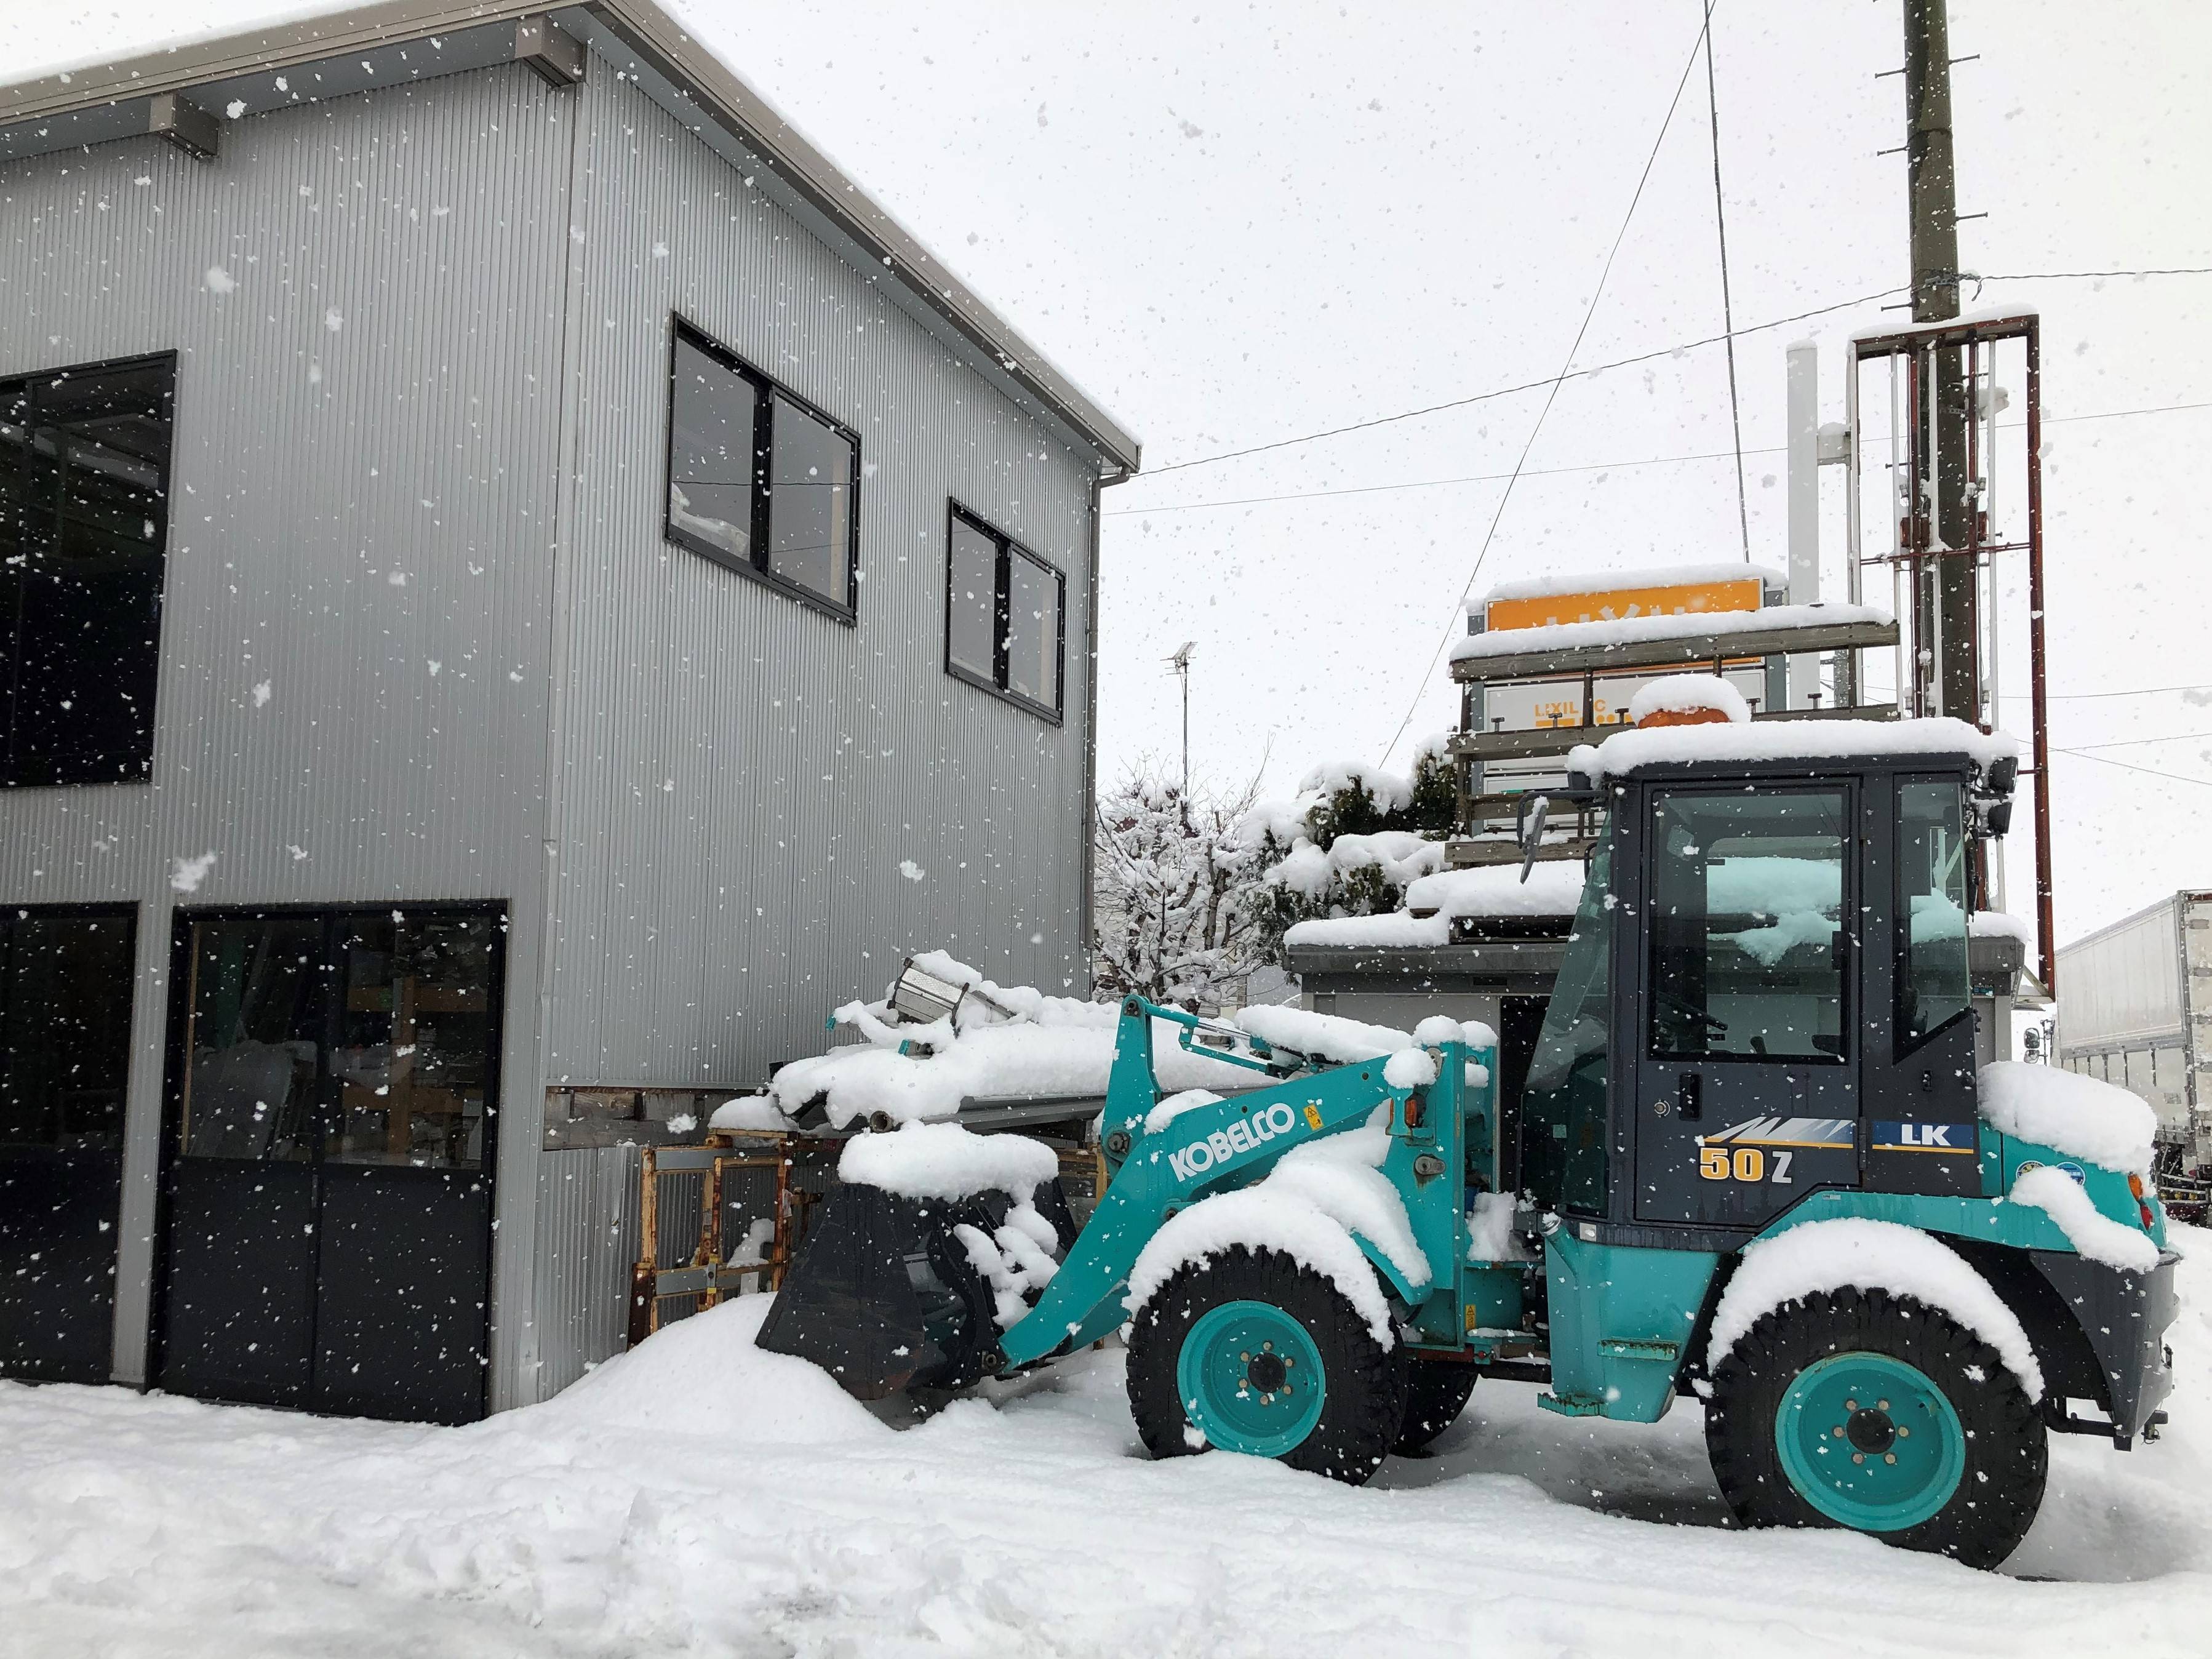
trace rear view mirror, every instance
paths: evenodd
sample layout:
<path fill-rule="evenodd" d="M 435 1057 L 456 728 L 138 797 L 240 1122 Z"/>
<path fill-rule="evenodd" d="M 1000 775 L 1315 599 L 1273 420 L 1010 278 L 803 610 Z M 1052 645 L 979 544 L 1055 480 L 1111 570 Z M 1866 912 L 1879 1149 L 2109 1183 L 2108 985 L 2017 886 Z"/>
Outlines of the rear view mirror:
<path fill-rule="evenodd" d="M 1548 796 L 1541 793 L 1521 798 L 1516 815 L 1516 836 L 1522 855 L 1520 879 L 1524 884 L 1528 879 L 1536 858 L 1548 817 L 1550 803 Z"/>

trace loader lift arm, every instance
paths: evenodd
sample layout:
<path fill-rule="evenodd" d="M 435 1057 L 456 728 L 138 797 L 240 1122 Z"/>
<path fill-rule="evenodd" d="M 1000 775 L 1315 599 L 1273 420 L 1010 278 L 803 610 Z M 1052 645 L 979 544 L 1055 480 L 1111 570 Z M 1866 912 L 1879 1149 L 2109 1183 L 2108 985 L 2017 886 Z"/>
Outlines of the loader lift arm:
<path fill-rule="evenodd" d="M 1121 1004 L 1103 1124 L 1110 1148 L 1126 1144 L 1115 1176 L 1033 1309 L 1001 1334 L 998 1346 L 1007 1369 L 1019 1368 L 1081 1347 L 1122 1325 L 1129 1316 L 1121 1304 L 1129 1274 L 1142 1249 L 1172 1215 L 1207 1197 L 1257 1182 L 1295 1148 L 1368 1121 L 1379 1108 L 1388 1109 L 1390 1146 L 1384 1168 L 1407 1199 L 1408 1218 L 1436 1276 L 1417 1290 L 1371 1244 L 1354 1235 L 1394 1294 L 1409 1304 L 1456 1291 L 1456 1241 L 1462 1200 L 1468 1051 L 1462 1042 L 1445 1044 L 1436 1084 L 1419 1090 L 1394 1089 L 1385 1079 L 1383 1058 L 1294 1074 L 1258 1091 L 1182 1111 L 1152 1131 L 1145 1123 L 1161 1097 L 1153 1063 L 1152 1019 L 1184 1025 L 1184 1047 L 1206 1024 L 1193 1015 L 1132 995 Z M 1287 1052 L 1258 1044 L 1259 1060 L 1226 1054 L 1212 1055 L 1273 1073 Z"/>

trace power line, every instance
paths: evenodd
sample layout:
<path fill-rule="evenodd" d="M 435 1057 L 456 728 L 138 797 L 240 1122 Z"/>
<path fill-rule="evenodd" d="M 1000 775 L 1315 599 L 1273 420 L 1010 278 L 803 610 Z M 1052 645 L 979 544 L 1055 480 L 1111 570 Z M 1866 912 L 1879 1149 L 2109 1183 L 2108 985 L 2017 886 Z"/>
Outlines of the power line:
<path fill-rule="evenodd" d="M 1723 193 L 1716 83 L 1711 26 L 1713 0 L 1705 0 L 1703 42 L 1707 76 L 1720 279 L 1729 387 L 1733 433 L 1741 548 L 1747 564 L 1751 559 L 1741 432 Z"/>
<path fill-rule="evenodd" d="M 1607 279 L 1698 58 L 1698 53 L 1708 38 L 1711 7 L 1708 3 L 1699 31 L 1613 241 L 1583 318 L 1558 374 L 1553 379 L 1511 475 L 1508 477 L 1459 599 L 1462 607 L 1481 568 L 1513 490 L 1601 301 Z M 1454 633 L 1449 625 L 1415 687 L 1412 702 L 1377 764 L 1385 762 L 1408 726 L 1427 682 Z"/>
<path fill-rule="evenodd" d="M 1506 472 L 1305 491 L 1288 492 L 1251 497 L 1108 509 L 1103 516 L 1127 516 L 1208 509 L 1501 481 L 1511 476 Z M 1705 453 L 1522 470 L 1522 477 L 1540 477 L 1728 459 L 1732 452 Z M 2212 409 L 2212 400 L 2045 418 L 2044 424 L 2050 425 Z M 1786 446 L 1752 447 L 1740 453 L 1753 456 L 1784 453 Z M 2021 430 L 2025 422 L 2003 422 L 2002 430 Z M 1886 442 L 1887 439 L 1869 439 L 1869 442 Z"/>
<path fill-rule="evenodd" d="M 2057 693 L 2046 694 L 2051 700 L 2088 700 L 2185 692 L 2212 690 L 2212 684 L 2185 684 L 2151 688 L 2069 694 Z M 2006 700 L 2029 700 L 2030 693 L 2002 694 Z"/>
<path fill-rule="evenodd" d="M 1717 335 L 1660 348 L 1585 368 L 1563 371 L 1560 374 L 1244 448 L 1212 454 L 1147 470 L 1139 477 L 1151 477 L 1403 422 L 1552 386 L 1565 380 L 1589 377 L 1720 343 L 1724 336 Z M 1739 337 L 1779 328 L 1820 316 L 1862 307 L 1908 290 L 1898 286 L 1735 331 Z"/>
<path fill-rule="evenodd" d="M 2212 787 L 2212 779 L 2193 777 L 2111 759 L 2105 756 L 2083 753 L 2076 750 L 2052 749 L 2052 753 L 2068 755 L 2091 760 L 2095 763 L 2172 781 Z"/>
<path fill-rule="evenodd" d="M 2212 738 L 2212 732 L 2189 734 L 2178 734 L 2167 737 L 2143 738 L 2072 746 L 2061 752 L 2087 755 L 2092 751 L 2123 747 L 2185 741 L 2199 741 Z"/>
<path fill-rule="evenodd" d="M 1246 447 L 1152 468 L 1139 476 L 1151 477 L 1415 419 L 1552 386 L 1559 380 L 1589 377 L 1693 350 L 1885 300 L 1910 289 L 1895 287 L 1717 335 L 1677 343 L 1583 369 L 1565 371 L 1562 374 Z M 2212 267 L 2173 267 L 2124 270 L 2016 273 L 1975 277 L 1972 273 L 1960 273 L 1961 280 L 1996 281 L 2063 280 L 2134 276 L 2212 275 Z"/>

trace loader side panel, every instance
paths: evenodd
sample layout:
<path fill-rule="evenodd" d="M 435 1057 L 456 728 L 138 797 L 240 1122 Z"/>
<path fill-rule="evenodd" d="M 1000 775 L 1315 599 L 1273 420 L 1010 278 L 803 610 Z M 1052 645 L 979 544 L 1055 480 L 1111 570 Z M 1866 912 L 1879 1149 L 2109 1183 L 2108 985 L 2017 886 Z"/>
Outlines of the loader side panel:
<path fill-rule="evenodd" d="M 1563 1228 L 1547 1237 L 1545 1255 L 1549 1309 L 1552 1388 L 1540 1403 L 1563 1414 L 1599 1416 L 1638 1422 L 1656 1422 L 1672 1403 L 1676 1375 L 1687 1355 L 1690 1337 L 1722 1257 L 1712 1252 L 1594 1243 Z"/>

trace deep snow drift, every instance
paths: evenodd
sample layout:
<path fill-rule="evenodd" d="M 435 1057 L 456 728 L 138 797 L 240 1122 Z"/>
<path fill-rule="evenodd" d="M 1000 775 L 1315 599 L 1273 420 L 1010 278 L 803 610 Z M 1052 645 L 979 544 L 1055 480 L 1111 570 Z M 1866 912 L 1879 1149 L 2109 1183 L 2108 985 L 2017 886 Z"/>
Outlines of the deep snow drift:
<path fill-rule="evenodd" d="M 808 1364 L 750 1346 L 765 1299 L 750 1297 L 668 1329 L 544 1406 L 458 1431 L 326 1420 L 100 1389 L 0 1387 L 0 1655 L 307 1656 L 590 1655 L 1328 1656 L 1411 1651 L 1492 1656 L 1980 1655 L 2204 1654 L 2212 1591 L 2212 1234 L 2179 1227 L 2188 1306 L 2171 1334 L 2181 1367 L 2167 1439 L 2123 1456 L 2087 1439 L 2055 1437 L 2044 1515 L 2004 1576 L 1980 1574 L 1845 1534 L 1730 1531 L 1707 1469 L 1698 1416 L 1683 1407 L 1651 1428 L 1548 1417 L 1527 1386 L 1488 1382 L 1428 1459 L 1394 1461 L 1363 1491 L 1221 1453 L 1156 1464 L 1140 1455 L 1110 1348 L 995 1404 L 968 1400 L 913 1431 L 887 1429 Z"/>

